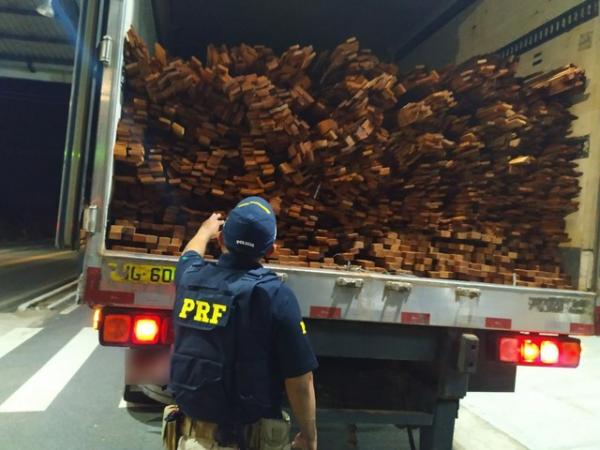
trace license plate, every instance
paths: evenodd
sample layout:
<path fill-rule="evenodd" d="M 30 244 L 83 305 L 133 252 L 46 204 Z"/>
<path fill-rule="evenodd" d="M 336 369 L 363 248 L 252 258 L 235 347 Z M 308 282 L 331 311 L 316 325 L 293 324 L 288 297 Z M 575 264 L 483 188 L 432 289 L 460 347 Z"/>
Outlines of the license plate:
<path fill-rule="evenodd" d="M 111 280 L 117 282 L 128 282 L 148 284 L 168 284 L 174 281 L 175 273 L 175 267 L 171 266 L 163 266 L 136 264 L 125 264 L 117 266 L 116 264 L 110 264 L 111 269 Z"/>

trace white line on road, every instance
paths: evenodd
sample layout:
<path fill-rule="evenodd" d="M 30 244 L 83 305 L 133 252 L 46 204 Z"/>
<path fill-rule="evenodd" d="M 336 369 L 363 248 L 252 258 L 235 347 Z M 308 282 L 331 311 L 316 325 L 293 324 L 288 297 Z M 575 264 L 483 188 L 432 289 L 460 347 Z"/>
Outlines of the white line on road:
<path fill-rule="evenodd" d="M 47 306 L 48 309 L 53 309 L 57 306 L 67 301 L 72 298 L 76 295 L 76 290 L 65 295 Z"/>
<path fill-rule="evenodd" d="M 93 328 L 85 327 L 77 334 L 40 369 L 4 402 L 0 406 L 0 413 L 45 411 L 56 397 L 89 357 L 98 344 L 97 332 Z"/>
<path fill-rule="evenodd" d="M 38 333 L 42 328 L 15 328 L 0 337 L 0 358 L 1 358 Z"/>
<path fill-rule="evenodd" d="M 158 407 L 154 404 L 135 403 L 127 402 L 122 398 L 121 397 L 119 404 L 118 403 L 118 408 L 122 409 L 126 408 L 143 409 L 145 408 L 150 409 L 154 409 Z"/>
<path fill-rule="evenodd" d="M 66 308 L 59 313 L 62 315 L 66 315 L 72 312 L 80 306 L 80 304 L 76 303 L 74 303 Z"/>

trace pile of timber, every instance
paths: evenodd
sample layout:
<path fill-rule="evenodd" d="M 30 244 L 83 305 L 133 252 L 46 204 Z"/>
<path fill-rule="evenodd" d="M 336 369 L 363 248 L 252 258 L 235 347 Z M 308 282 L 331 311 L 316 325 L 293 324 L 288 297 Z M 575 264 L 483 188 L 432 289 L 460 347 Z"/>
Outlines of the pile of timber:
<path fill-rule="evenodd" d="M 242 196 L 259 195 L 269 199 L 278 215 L 280 249 L 270 262 L 294 266 L 334 269 L 341 267 L 419 276 L 544 287 L 569 287 L 570 282 L 560 267 L 558 245 L 567 241 L 565 217 L 577 209 L 579 143 L 568 137 L 574 116 L 569 113 L 570 97 L 584 89 L 584 72 L 571 65 L 526 79 L 515 76 L 516 62 L 491 55 L 433 72 L 421 66 L 403 77 L 394 65 L 384 63 L 352 37 L 332 51 L 318 54 L 310 47 L 292 46 L 280 55 L 265 46 L 209 46 L 205 63 L 194 57 L 188 60 L 169 56 L 159 44 L 153 54 L 132 30 L 126 42 L 125 101 L 114 151 L 115 173 L 108 246 L 113 249 L 177 256 L 203 220 L 213 211 L 227 212 Z"/>

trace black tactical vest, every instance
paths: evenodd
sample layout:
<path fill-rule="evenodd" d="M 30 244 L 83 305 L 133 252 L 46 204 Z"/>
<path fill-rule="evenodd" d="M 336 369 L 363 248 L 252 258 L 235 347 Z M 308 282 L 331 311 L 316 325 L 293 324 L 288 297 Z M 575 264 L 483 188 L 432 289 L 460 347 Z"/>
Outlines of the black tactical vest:
<path fill-rule="evenodd" d="M 254 287 L 262 283 L 281 283 L 273 272 L 263 268 L 246 271 L 225 268 L 203 263 L 192 265 L 183 275 L 179 286 L 173 312 L 173 322 L 175 329 L 174 349 L 171 360 L 170 388 L 180 409 L 191 418 L 219 424 L 249 424 L 265 416 L 271 406 L 270 390 L 272 373 L 270 348 L 271 330 L 271 314 L 257 314 L 252 308 L 251 298 Z"/>

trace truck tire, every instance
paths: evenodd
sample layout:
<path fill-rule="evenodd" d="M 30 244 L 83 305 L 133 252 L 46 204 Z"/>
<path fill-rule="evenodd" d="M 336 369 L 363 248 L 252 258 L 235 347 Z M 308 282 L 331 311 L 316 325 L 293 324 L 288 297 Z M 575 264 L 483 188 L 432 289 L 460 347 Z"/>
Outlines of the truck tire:
<path fill-rule="evenodd" d="M 125 385 L 123 396 L 123 398 L 126 402 L 138 405 L 150 406 L 154 405 L 159 407 L 165 404 L 169 404 L 174 403 L 172 399 L 164 390 L 161 386 L 153 385 Z"/>
<path fill-rule="evenodd" d="M 139 386 L 135 385 L 125 385 L 123 396 L 123 398 L 127 403 L 138 404 L 151 404 L 155 402 L 144 394 Z"/>
<path fill-rule="evenodd" d="M 154 385 L 141 385 L 140 387 L 143 393 L 150 399 L 158 403 L 165 405 L 174 404 L 175 402 L 173 398 L 170 393 L 166 390 L 166 386 Z"/>

